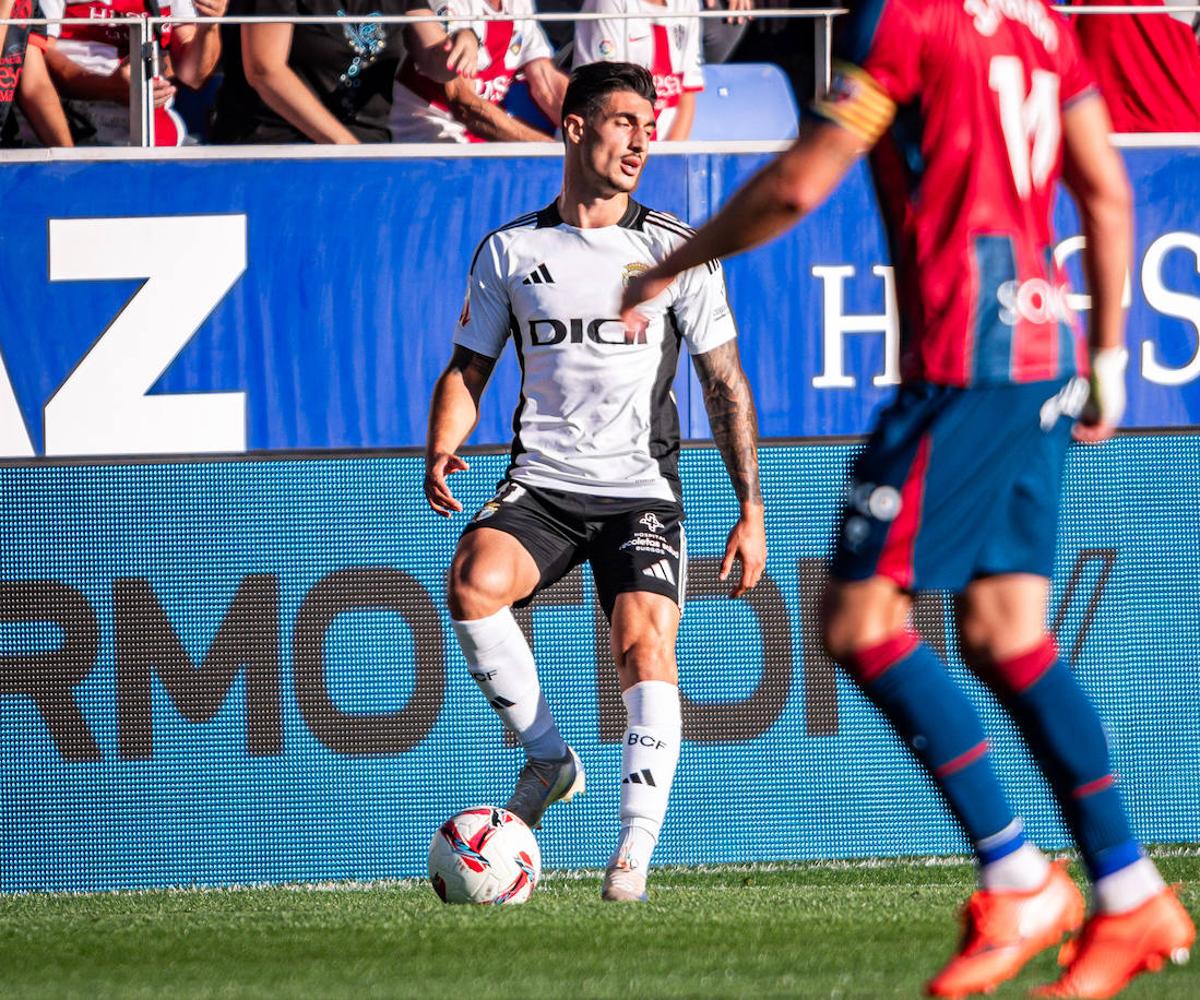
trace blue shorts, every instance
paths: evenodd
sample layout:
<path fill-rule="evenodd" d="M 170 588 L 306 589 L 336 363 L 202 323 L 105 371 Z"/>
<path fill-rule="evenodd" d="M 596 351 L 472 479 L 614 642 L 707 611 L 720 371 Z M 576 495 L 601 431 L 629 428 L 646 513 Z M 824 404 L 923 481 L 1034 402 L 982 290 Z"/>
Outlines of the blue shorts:
<path fill-rule="evenodd" d="M 895 399 L 882 411 L 865 449 L 856 461 L 832 561 L 831 577 L 854 582 L 878 575 L 894 580 L 903 590 L 961 590 L 977 577 L 1023 572 L 1049 578 L 1053 568 L 1063 468 L 1072 427 L 1086 397 L 1086 384 L 1080 379 L 966 388 L 919 383 L 901 386 Z"/>

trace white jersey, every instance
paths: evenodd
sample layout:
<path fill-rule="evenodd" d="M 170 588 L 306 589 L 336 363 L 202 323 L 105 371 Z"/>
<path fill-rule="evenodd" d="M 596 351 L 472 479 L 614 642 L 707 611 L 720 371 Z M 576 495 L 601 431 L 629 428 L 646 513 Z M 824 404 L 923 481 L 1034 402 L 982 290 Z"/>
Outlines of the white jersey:
<path fill-rule="evenodd" d="M 652 74 L 658 98 L 655 105 L 658 137 L 664 139 L 669 133 L 682 93 L 703 90 L 702 51 L 702 21 L 698 18 L 676 17 L 671 14 L 700 11 L 699 0 L 668 0 L 665 6 L 642 0 L 585 0 L 584 13 L 644 14 L 639 18 L 584 21 L 576 22 L 573 64 L 574 68 L 598 61 L 630 62 L 644 67 Z"/>
<path fill-rule="evenodd" d="M 680 499 L 678 472 L 679 421 L 672 389 L 682 339 L 691 354 L 703 354 L 734 338 L 737 332 L 727 301 L 722 269 L 716 261 L 687 271 L 641 310 L 650 322 L 644 333 L 630 338 L 617 316 L 625 282 L 664 258 L 692 233 L 676 217 L 653 211 L 631 200 L 628 210 L 617 225 L 585 230 L 564 224 L 555 205 L 520 218 L 487 236 L 476 251 L 455 343 L 485 356 L 498 358 L 511 335 L 521 367 L 521 396 L 513 422 L 516 432 L 508 478 L 522 484 L 609 497 Z"/>
<path fill-rule="evenodd" d="M 495 21 L 496 14 L 530 15 L 535 13 L 532 0 L 504 0 L 499 13 L 485 0 L 449 0 L 437 8 L 437 15 L 447 20 L 445 29 L 449 35 L 463 28 L 473 29 L 479 41 L 477 74 L 473 82 L 476 93 L 488 103 L 500 104 L 506 96 L 517 73 L 532 60 L 552 57 L 553 52 L 540 25 L 534 20 Z M 394 100 L 389 124 L 394 142 L 474 142 L 481 141 L 453 116 L 445 103 L 441 86 L 421 75 L 409 56 L 401 65 L 394 90 Z"/>

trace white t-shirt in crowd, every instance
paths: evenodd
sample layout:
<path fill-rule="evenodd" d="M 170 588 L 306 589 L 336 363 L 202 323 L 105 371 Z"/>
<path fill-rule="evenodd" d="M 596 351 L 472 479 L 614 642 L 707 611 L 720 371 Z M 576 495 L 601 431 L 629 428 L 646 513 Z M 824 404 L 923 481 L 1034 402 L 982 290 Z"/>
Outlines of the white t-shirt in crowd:
<path fill-rule="evenodd" d="M 704 89 L 702 62 L 702 21 L 697 18 L 677 17 L 672 14 L 700 11 L 699 0 L 668 0 L 665 6 L 642 0 L 586 0 L 582 12 L 608 14 L 641 14 L 645 16 L 627 19 L 604 19 L 576 22 L 573 67 L 601 61 L 630 62 L 644 67 L 652 74 L 658 98 L 655 107 L 658 138 L 665 139 L 669 133 L 682 93 Z"/>
<path fill-rule="evenodd" d="M 531 20 L 502 21 L 494 19 L 497 14 L 527 15 L 535 13 L 532 0 L 504 0 L 499 13 L 485 0 L 449 0 L 436 9 L 437 15 L 445 19 L 448 35 L 466 27 L 472 29 L 480 41 L 477 76 L 473 81 L 476 93 L 487 102 L 498 105 L 503 101 L 517 73 L 530 62 L 554 55 L 539 22 Z M 394 142 L 484 142 L 453 117 L 444 101 L 441 86 L 421 75 L 409 56 L 401 65 L 396 83 L 390 125 Z"/>

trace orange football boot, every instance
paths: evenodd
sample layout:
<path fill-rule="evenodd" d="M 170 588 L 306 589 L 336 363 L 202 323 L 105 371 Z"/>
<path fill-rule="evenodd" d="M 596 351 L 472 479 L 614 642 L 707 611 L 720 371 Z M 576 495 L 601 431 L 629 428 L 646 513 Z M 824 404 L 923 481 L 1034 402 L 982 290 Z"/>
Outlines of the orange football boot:
<path fill-rule="evenodd" d="M 1083 923 L 1085 905 L 1083 897 L 1066 871 L 1067 861 L 1058 861 L 1051 865 L 1050 873 L 1041 888 L 1029 892 L 977 891 L 970 898 L 966 907 L 964 934 L 960 950 L 927 986 L 928 995 L 942 997 L 964 997 L 971 994 L 988 992 L 1017 975 L 1027 962 L 1039 952 L 1060 943 L 1064 935 L 1078 929 Z"/>
<path fill-rule="evenodd" d="M 1034 996 L 1066 998 L 1107 998 L 1117 995 L 1139 972 L 1160 970 L 1167 960 L 1180 964 L 1186 962 L 1196 933 L 1192 920 L 1178 899 L 1173 888 L 1168 887 L 1132 911 L 1116 915 L 1094 914 L 1087 922 L 1079 939 L 1069 942 L 1060 955 L 1060 963 L 1069 966 L 1057 983 L 1036 990 Z"/>

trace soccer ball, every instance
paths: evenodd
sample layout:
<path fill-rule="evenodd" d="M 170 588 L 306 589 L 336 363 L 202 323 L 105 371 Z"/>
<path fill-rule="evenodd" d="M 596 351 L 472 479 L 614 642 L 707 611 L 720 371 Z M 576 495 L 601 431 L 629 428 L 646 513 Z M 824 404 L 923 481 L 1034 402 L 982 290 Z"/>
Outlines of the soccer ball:
<path fill-rule="evenodd" d="M 512 904 L 525 902 L 531 895 L 540 877 L 540 849 L 529 827 L 518 817 L 506 809 L 490 806 L 481 806 L 463 811 L 446 821 L 434 835 L 429 851 L 429 877 L 434 889 L 442 900 L 447 903 Z"/>

